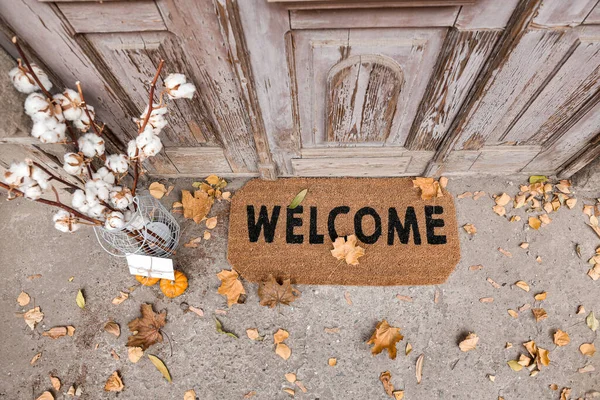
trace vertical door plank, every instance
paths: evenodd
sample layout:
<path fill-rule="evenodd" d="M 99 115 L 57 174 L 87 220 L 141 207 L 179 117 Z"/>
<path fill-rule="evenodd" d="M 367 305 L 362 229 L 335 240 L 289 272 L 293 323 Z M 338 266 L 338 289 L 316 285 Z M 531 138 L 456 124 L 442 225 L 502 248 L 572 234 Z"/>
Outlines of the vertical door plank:
<path fill-rule="evenodd" d="M 176 35 L 179 39 L 182 51 L 186 54 L 193 80 L 199 84 L 200 97 L 204 110 L 209 113 L 217 136 L 225 151 L 226 156 L 234 172 L 254 172 L 258 170 L 258 160 L 246 107 L 236 84 L 236 78 L 230 62 L 230 58 L 221 33 L 214 3 L 210 1 L 182 0 L 157 0 L 157 4 L 169 31 Z"/>
<path fill-rule="evenodd" d="M 475 79 L 481 68 L 486 61 L 501 33 L 500 31 L 460 31 L 453 28 L 446 37 L 434 74 L 431 78 L 426 92 L 422 101 L 407 142 L 406 147 L 412 150 L 436 150 L 449 128 L 451 123 L 459 111 Z"/>

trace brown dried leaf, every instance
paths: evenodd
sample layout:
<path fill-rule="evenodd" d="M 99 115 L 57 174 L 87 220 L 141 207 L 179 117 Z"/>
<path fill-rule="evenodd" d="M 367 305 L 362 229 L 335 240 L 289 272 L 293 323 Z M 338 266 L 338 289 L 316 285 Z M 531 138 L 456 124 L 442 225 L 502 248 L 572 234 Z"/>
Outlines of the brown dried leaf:
<path fill-rule="evenodd" d="M 427 200 L 432 199 L 436 197 L 442 197 L 443 195 L 439 182 L 432 178 L 416 177 L 418 178 L 413 179 L 413 188 L 421 188 L 421 200 Z"/>
<path fill-rule="evenodd" d="M 504 193 L 502 195 L 498 196 L 495 197 L 495 201 L 496 205 L 500 206 L 504 206 L 508 204 L 512 199 L 511 198 L 508 194 Z"/>
<path fill-rule="evenodd" d="M 47 391 L 45 391 L 35 400 L 53 400 L 55 399 L 51 392 Z"/>
<path fill-rule="evenodd" d="M 579 348 L 580 351 L 583 355 L 591 357 L 595 354 L 596 351 L 594 343 L 583 343 Z"/>
<path fill-rule="evenodd" d="M 349 292 L 345 292 L 344 297 L 348 305 L 352 306 L 353 304 L 352 300 L 351 299 L 350 294 Z"/>
<path fill-rule="evenodd" d="M 217 217 L 215 216 L 216 217 L 208 218 L 205 222 L 207 229 L 213 229 L 216 227 L 217 223 Z"/>
<path fill-rule="evenodd" d="M 569 344 L 570 342 L 570 338 L 567 332 L 563 331 L 559 329 L 554 333 L 553 338 L 554 343 L 558 346 L 565 346 Z"/>
<path fill-rule="evenodd" d="M 249 339 L 257 341 L 260 341 L 264 340 L 264 336 L 260 336 L 257 328 L 249 328 L 245 330 Z"/>
<path fill-rule="evenodd" d="M 189 248 L 198 248 L 200 243 L 202 239 L 201 237 L 195 237 L 197 238 L 193 238 L 188 242 L 184 244 L 184 247 Z"/>
<path fill-rule="evenodd" d="M 104 389 L 105 391 L 110 392 L 120 392 L 123 390 L 124 386 L 118 371 L 114 371 L 108 379 L 105 384 Z"/>
<path fill-rule="evenodd" d="M 529 217 L 528 219 L 528 223 L 530 227 L 536 230 L 538 230 L 541 226 L 542 223 L 541 220 L 536 217 Z"/>
<path fill-rule="evenodd" d="M 506 210 L 504 206 L 496 205 L 492 207 L 493 211 L 500 216 L 502 216 L 506 215 Z"/>
<path fill-rule="evenodd" d="M 530 288 L 528 284 L 526 282 L 522 281 L 518 281 L 515 283 L 515 287 L 516 286 L 523 290 L 527 292 L 529 292 Z"/>
<path fill-rule="evenodd" d="M 112 304 L 117 305 L 118 305 L 125 301 L 129 296 L 130 295 L 121 291 L 119 295 L 112 300 Z"/>
<path fill-rule="evenodd" d="M 297 380 L 295 383 L 296 386 L 304 393 L 306 393 L 308 391 L 307 389 L 301 381 Z"/>
<path fill-rule="evenodd" d="M 111 350 L 111 355 L 115 360 L 119 360 L 120 358 L 114 349 Z"/>
<path fill-rule="evenodd" d="M 293 383 L 297 380 L 297 378 L 296 374 L 292 373 L 286 373 L 284 376 L 288 382 Z"/>
<path fill-rule="evenodd" d="M 240 280 L 238 279 L 239 275 L 236 271 L 232 269 L 233 270 L 223 270 L 216 276 L 221 280 L 221 284 L 218 289 L 218 293 L 226 297 L 228 306 L 229 307 L 240 302 L 240 297 L 246 294 L 245 290 Z"/>
<path fill-rule="evenodd" d="M 293 397 L 295 396 L 295 391 L 293 389 L 289 388 L 286 388 L 282 389 L 283 391 Z"/>
<path fill-rule="evenodd" d="M 393 394 L 394 400 L 404 400 L 404 390 L 397 390 L 393 392 Z"/>
<path fill-rule="evenodd" d="M 542 301 L 546 299 L 547 297 L 547 292 L 543 292 L 536 294 L 534 297 L 536 301 Z"/>
<path fill-rule="evenodd" d="M 477 200 L 482 197 L 485 196 L 485 192 L 483 191 L 477 191 L 473 193 L 475 194 L 474 195 L 473 199 L 476 200 Z"/>
<path fill-rule="evenodd" d="M 457 195 L 457 198 L 461 199 L 466 198 L 472 197 L 473 195 L 473 193 L 469 192 L 465 192 L 459 195 Z"/>
<path fill-rule="evenodd" d="M 256 395 L 258 393 L 255 391 L 251 391 L 249 392 L 244 395 L 244 399 L 248 399 Z"/>
<path fill-rule="evenodd" d="M 459 344 L 460 351 L 467 352 L 475 349 L 478 342 L 479 341 L 479 337 L 474 333 L 469 333 Z"/>
<path fill-rule="evenodd" d="M 472 224 L 465 224 L 463 227 L 463 228 L 468 234 L 473 235 L 477 233 L 477 231 L 476 227 Z"/>
<path fill-rule="evenodd" d="M 207 193 L 201 190 L 195 191 L 193 196 L 188 190 L 182 190 L 182 202 L 185 218 L 192 219 L 198 224 L 208 215 L 214 202 L 214 199 L 210 197 Z"/>
<path fill-rule="evenodd" d="M 33 331 L 36 325 L 36 324 L 42 321 L 44 317 L 44 314 L 40 311 L 40 307 L 39 306 L 29 310 L 24 314 L 23 313 L 23 317 L 26 323 L 31 329 Z"/>
<path fill-rule="evenodd" d="M 289 359 L 291 355 L 291 350 L 286 344 L 282 343 L 277 343 L 275 353 L 285 360 Z"/>
<path fill-rule="evenodd" d="M 595 367 L 592 365 L 585 365 L 587 366 L 578 369 L 579 374 L 580 373 L 584 373 L 593 372 L 595 371 Z"/>
<path fill-rule="evenodd" d="M 340 332 L 340 328 L 338 327 L 334 328 L 324 328 L 324 331 L 327 333 L 331 334 L 335 334 Z"/>
<path fill-rule="evenodd" d="M 17 298 L 17 303 L 21 306 L 26 306 L 30 301 L 30 296 L 26 293 L 22 291 Z"/>
<path fill-rule="evenodd" d="M 560 400 L 569 400 L 569 398 L 571 394 L 571 388 L 568 388 L 566 387 L 562 389 L 560 396 Z"/>
<path fill-rule="evenodd" d="M 329 358 L 328 361 L 328 365 L 332 367 L 336 366 L 337 364 L 337 359 L 335 358 Z"/>
<path fill-rule="evenodd" d="M 53 339 L 57 339 L 61 337 L 66 336 L 68 332 L 66 327 L 64 326 L 57 326 L 59 327 L 54 327 L 49 330 L 42 333 L 43 336 L 49 337 Z"/>
<path fill-rule="evenodd" d="M 543 320 L 547 318 L 548 316 L 546 312 L 543 308 L 532 308 L 532 310 L 531 310 L 535 318 L 536 322 L 542 321 Z"/>
<path fill-rule="evenodd" d="M 59 391 L 61 387 L 61 382 L 59 378 L 51 375 L 50 374 L 49 378 L 51 382 L 52 387 L 57 391 Z"/>
<path fill-rule="evenodd" d="M 519 364 L 524 367 L 528 367 L 530 364 L 532 360 L 531 358 L 523 354 L 521 354 L 518 361 L 517 360 L 518 364 Z"/>
<path fill-rule="evenodd" d="M 524 242 L 520 244 L 520 247 L 524 249 L 525 249 L 529 248 L 529 244 L 528 242 Z"/>
<path fill-rule="evenodd" d="M 421 354 L 418 358 L 416 362 L 416 366 L 415 373 L 418 385 L 419 384 L 420 384 L 422 380 L 422 372 L 424 360 L 424 354 Z"/>
<path fill-rule="evenodd" d="M 380 353 L 385 349 L 387 349 L 390 359 L 395 359 L 397 354 L 396 343 L 403 339 L 403 336 L 399 333 L 401 328 L 396 328 L 389 325 L 387 321 L 383 320 L 377 324 L 376 328 L 371 337 L 367 342 L 367 344 L 375 344 L 371 350 L 372 354 L 375 355 Z"/>
<path fill-rule="evenodd" d="M 104 329 L 105 331 L 114 335 L 117 337 L 119 337 L 121 332 L 120 331 L 120 327 L 117 323 L 113 321 L 110 321 L 105 324 Z"/>
<path fill-rule="evenodd" d="M 391 375 L 390 371 L 386 371 L 381 373 L 379 378 L 383 386 L 385 391 L 388 396 L 393 396 L 394 388 L 393 384 L 391 382 Z"/>
<path fill-rule="evenodd" d="M 209 231 L 205 231 L 203 234 L 203 237 L 205 241 L 208 241 L 211 237 L 211 233 Z"/>
<path fill-rule="evenodd" d="M 481 298 L 478 300 L 482 303 L 491 303 L 495 300 L 494 299 L 493 297 L 483 297 L 485 298 Z"/>
<path fill-rule="evenodd" d="M 411 344 L 409 343 L 407 343 L 405 347 L 405 355 L 407 355 L 407 356 L 411 353 L 413 348 Z"/>
<path fill-rule="evenodd" d="M 133 363 L 137 363 L 141 358 L 143 355 L 143 349 L 140 347 L 128 347 L 128 357 L 129 361 Z"/>
<path fill-rule="evenodd" d="M 184 396 L 183 400 L 196 400 L 196 393 L 193 389 L 189 389 L 191 390 L 187 390 L 184 394 Z"/>
<path fill-rule="evenodd" d="M 268 280 L 259 284 L 258 293 L 260 301 L 260 305 L 272 308 L 280 304 L 288 305 L 299 297 L 300 293 L 298 290 L 292 287 L 290 279 L 285 279 L 282 284 L 279 284 L 275 278 L 270 274 Z"/>
<path fill-rule="evenodd" d="M 577 202 L 577 199 L 575 198 L 570 198 L 565 201 L 566 204 L 569 209 L 573 209 L 575 206 Z"/>
<path fill-rule="evenodd" d="M 34 365 L 41 357 L 42 356 L 42 352 L 37 353 L 32 359 L 31 358 L 30 365 Z"/>
<path fill-rule="evenodd" d="M 515 310 L 509 309 L 508 312 L 508 314 L 512 317 L 516 319 L 519 315 Z"/>
<path fill-rule="evenodd" d="M 548 350 L 542 348 L 538 348 L 538 353 L 536 358 L 536 362 L 539 370 L 540 368 L 541 370 L 541 366 L 548 366 L 550 365 L 549 352 Z"/>
<path fill-rule="evenodd" d="M 493 287 L 497 289 L 501 288 L 501 285 L 496 282 L 492 279 L 488 277 L 487 280 Z"/>
<path fill-rule="evenodd" d="M 144 351 L 157 342 L 162 342 L 163 338 L 160 329 L 166 325 L 166 310 L 158 314 L 154 312 L 151 304 L 144 303 L 140 306 L 142 316 L 133 320 L 128 323 L 129 330 L 133 333 L 128 339 L 127 346 L 130 347 L 141 347 Z"/>
<path fill-rule="evenodd" d="M 157 199 L 161 199 L 167 192 L 166 186 L 158 182 L 153 182 L 148 188 L 150 193 L 153 197 Z"/>
<path fill-rule="evenodd" d="M 411 297 L 410 296 L 397 294 L 396 297 L 398 300 L 408 302 L 413 302 L 413 298 Z"/>
<path fill-rule="evenodd" d="M 473 265 L 469 267 L 470 272 L 471 271 L 475 271 L 483 269 L 483 265 L 479 264 L 480 265 Z"/>
<path fill-rule="evenodd" d="M 358 257 L 359 258 L 365 255 L 365 249 L 357 245 L 357 239 L 355 235 L 349 235 L 346 240 L 342 237 L 337 237 L 333 243 L 334 248 L 331 252 L 332 256 L 339 260 L 344 260 L 349 265 L 359 265 Z"/>
<path fill-rule="evenodd" d="M 577 310 L 576 314 L 581 314 L 585 313 L 585 309 L 583 305 L 579 305 Z"/>
<path fill-rule="evenodd" d="M 196 314 L 197 316 L 202 317 L 204 316 L 204 313 L 202 309 L 193 306 L 189 306 L 188 309 L 190 311 Z"/>
<path fill-rule="evenodd" d="M 502 248 L 498 248 L 498 251 L 507 257 L 512 258 L 512 253 Z"/>

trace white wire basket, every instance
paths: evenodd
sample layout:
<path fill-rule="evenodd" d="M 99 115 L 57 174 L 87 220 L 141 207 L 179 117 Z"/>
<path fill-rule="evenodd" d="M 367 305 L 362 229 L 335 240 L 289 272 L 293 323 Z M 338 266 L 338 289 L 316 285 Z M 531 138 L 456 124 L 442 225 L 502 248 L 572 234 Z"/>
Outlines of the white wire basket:
<path fill-rule="evenodd" d="M 97 238 L 102 248 L 111 255 L 118 257 L 124 257 L 134 254 L 138 254 L 164 258 L 171 257 L 178 245 L 180 234 L 180 229 L 179 225 L 169 211 L 156 199 L 147 193 L 135 197 L 130 210 L 133 214 L 130 220 L 121 230 L 109 230 L 102 226 L 93 227 Z"/>

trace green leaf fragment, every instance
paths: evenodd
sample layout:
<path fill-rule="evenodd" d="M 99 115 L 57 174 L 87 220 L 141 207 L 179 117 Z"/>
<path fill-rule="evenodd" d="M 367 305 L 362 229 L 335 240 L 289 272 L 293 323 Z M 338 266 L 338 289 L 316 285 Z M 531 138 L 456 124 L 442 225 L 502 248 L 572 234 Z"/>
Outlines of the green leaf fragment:
<path fill-rule="evenodd" d="M 308 191 L 308 189 L 305 189 L 303 190 L 297 194 L 288 207 L 290 209 L 295 209 L 304 199 Z"/>
<path fill-rule="evenodd" d="M 594 311 L 590 312 L 586 319 L 586 323 L 589 328 L 593 331 L 595 331 L 599 328 L 600 324 L 598 320 L 595 316 L 593 312 Z"/>
<path fill-rule="evenodd" d="M 507 362 L 507 363 L 511 369 L 518 372 L 519 371 L 523 369 L 523 365 L 519 364 L 517 360 L 511 360 Z"/>
<path fill-rule="evenodd" d="M 530 176 L 529 181 L 530 184 L 540 183 L 538 182 L 544 183 L 548 181 L 548 180 L 547 176 L 541 175 L 533 175 L 535 176 Z"/>
<path fill-rule="evenodd" d="M 236 339 L 238 339 L 238 335 L 237 337 L 234 333 L 223 330 L 222 324 L 215 316 L 215 324 L 217 332 L 223 334 L 227 335 Z"/>

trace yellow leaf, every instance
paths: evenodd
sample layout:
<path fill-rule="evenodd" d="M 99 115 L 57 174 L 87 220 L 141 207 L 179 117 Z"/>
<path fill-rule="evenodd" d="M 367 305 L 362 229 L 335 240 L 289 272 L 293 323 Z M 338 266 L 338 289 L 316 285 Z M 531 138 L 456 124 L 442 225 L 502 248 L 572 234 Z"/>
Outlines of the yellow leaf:
<path fill-rule="evenodd" d="M 418 177 L 413 180 L 413 188 L 421 188 L 421 200 L 427 200 L 432 199 L 435 197 L 442 197 L 443 195 L 439 182 L 432 178 L 426 178 Z"/>
<path fill-rule="evenodd" d="M 530 227 L 536 230 L 538 230 L 541 226 L 541 220 L 536 217 L 529 217 L 528 219 L 528 223 Z"/>
<path fill-rule="evenodd" d="M 128 347 L 128 357 L 129 361 L 133 363 L 137 363 L 141 358 L 143 355 L 143 349 L 140 347 Z"/>
<path fill-rule="evenodd" d="M 297 380 L 297 378 L 296 374 L 292 373 L 286 373 L 284 376 L 288 382 L 293 383 Z"/>
<path fill-rule="evenodd" d="M 274 344 L 279 344 L 286 340 L 289 336 L 289 333 L 285 330 L 281 329 L 277 329 L 279 330 L 274 334 L 273 338 L 274 340 Z"/>
<path fill-rule="evenodd" d="M 463 228 L 468 234 L 473 235 L 477 233 L 477 231 L 476 227 L 472 224 L 465 224 L 463 227 Z"/>
<path fill-rule="evenodd" d="M 52 387 L 57 391 L 59 391 L 61 387 L 61 382 L 59 378 L 51 375 L 49 376 L 51 383 Z"/>
<path fill-rule="evenodd" d="M 335 358 L 329 358 L 328 361 L 328 365 L 332 367 L 336 366 L 337 364 L 337 359 Z"/>
<path fill-rule="evenodd" d="M 508 312 L 508 314 L 512 317 L 516 319 L 519 315 L 515 310 L 509 309 Z"/>
<path fill-rule="evenodd" d="M 218 176 L 214 175 L 209 175 L 205 180 L 208 184 L 213 185 L 213 186 L 219 184 L 220 179 Z"/>
<path fill-rule="evenodd" d="M 548 366 L 550 365 L 549 352 L 548 350 L 542 348 L 538 348 L 538 354 L 536 360 L 538 367 L 539 370 L 542 364 L 544 366 Z"/>
<path fill-rule="evenodd" d="M 168 382 L 172 382 L 172 380 L 169 372 L 164 362 L 157 357 L 153 355 L 149 354 L 148 357 L 150 360 L 159 371 L 165 378 Z"/>
<path fill-rule="evenodd" d="M 193 219 L 198 225 L 206 216 L 210 211 L 214 201 L 208 194 L 200 190 L 195 191 L 193 196 L 189 191 L 183 190 L 182 193 L 182 202 L 184 214 L 184 218 Z"/>
<path fill-rule="evenodd" d="M 17 298 L 17 302 L 20 306 L 24 306 L 30 303 L 30 296 L 26 293 L 22 291 Z"/>
<path fill-rule="evenodd" d="M 236 271 L 232 269 L 233 270 L 223 270 L 216 276 L 221 280 L 221 284 L 218 289 L 218 293 L 226 297 L 227 301 L 228 307 L 230 307 L 240 301 L 240 297 L 246 293 L 244 288 L 240 280 L 238 279 L 239 275 Z"/>
<path fill-rule="evenodd" d="M 542 292 L 540 293 L 539 293 L 534 296 L 535 300 L 540 301 L 542 301 L 546 299 L 547 297 L 547 292 Z"/>
<path fill-rule="evenodd" d="M 501 195 L 496 197 L 495 200 L 496 205 L 500 206 L 504 206 L 508 204 L 511 200 L 511 198 L 508 194 L 504 193 Z"/>
<path fill-rule="evenodd" d="M 460 351 L 467 352 L 475 349 L 478 342 L 479 341 L 479 337 L 474 333 L 469 333 L 459 344 Z"/>
<path fill-rule="evenodd" d="M 583 355 L 591 357 L 595 354 L 596 351 L 595 346 L 593 343 L 583 343 L 579 348 L 580 351 Z"/>
<path fill-rule="evenodd" d="M 547 318 L 548 316 L 546 312 L 543 308 L 532 308 L 532 312 L 536 320 L 536 322 L 538 322 Z"/>
<path fill-rule="evenodd" d="M 570 342 L 570 338 L 567 332 L 563 331 L 559 329 L 554 333 L 553 338 L 554 343 L 558 346 L 565 346 L 569 344 Z"/>
<path fill-rule="evenodd" d="M 526 282 L 522 281 L 518 281 L 514 284 L 518 287 L 527 292 L 529 292 L 530 288 L 529 286 Z"/>
<path fill-rule="evenodd" d="M 83 294 L 81 290 L 79 290 L 76 297 L 76 302 L 78 306 L 82 309 L 84 309 L 85 305 L 85 299 Z"/>
<path fill-rule="evenodd" d="M 36 400 L 53 400 L 55 399 L 53 395 L 48 391 L 46 391 L 41 394 Z"/>
<path fill-rule="evenodd" d="M 208 219 L 207 219 L 205 223 L 207 228 L 210 229 L 212 229 L 216 227 L 217 223 L 217 218 L 216 216 Z"/>
<path fill-rule="evenodd" d="M 523 366 L 520 364 L 515 360 L 511 360 L 506 364 L 508 364 L 510 368 L 517 372 L 523 369 Z"/>
<path fill-rule="evenodd" d="M 148 188 L 150 193 L 153 197 L 157 199 L 161 199 L 166 193 L 167 191 L 166 187 L 162 184 L 158 182 L 153 182 Z"/>
<path fill-rule="evenodd" d="M 373 355 L 380 354 L 385 348 L 388 352 L 388 354 L 391 359 L 395 359 L 397 354 L 396 343 L 403 339 L 403 336 L 399 333 L 401 328 L 391 327 L 385 319 L 377 324 L 376 328 L 371 337 L 366 343 L 374 345 L 371 351 Z"/>
<path fill-rule="evenodd" d="M 586 323 L 589 328 L 593 331 L 595 332 L 599 327 L 599 322 L 596 318 L 593 312 L 589 312 L 591 313 L 586 317 Z"/>
<path fill-rule="evenodd" d="M 412 349 L 413 349 L 411 344 L 409 343 L 407 343 L 405 347 L 405 355 L 409 355 L 412 351 Z"/>
<path fill-rule="evenodd" d="M 190 389 L 191 390 L 187 390 L 184 394 L 184 396 L 183 400 L 196 400 L 196 393 L 194 390 Z"/>

